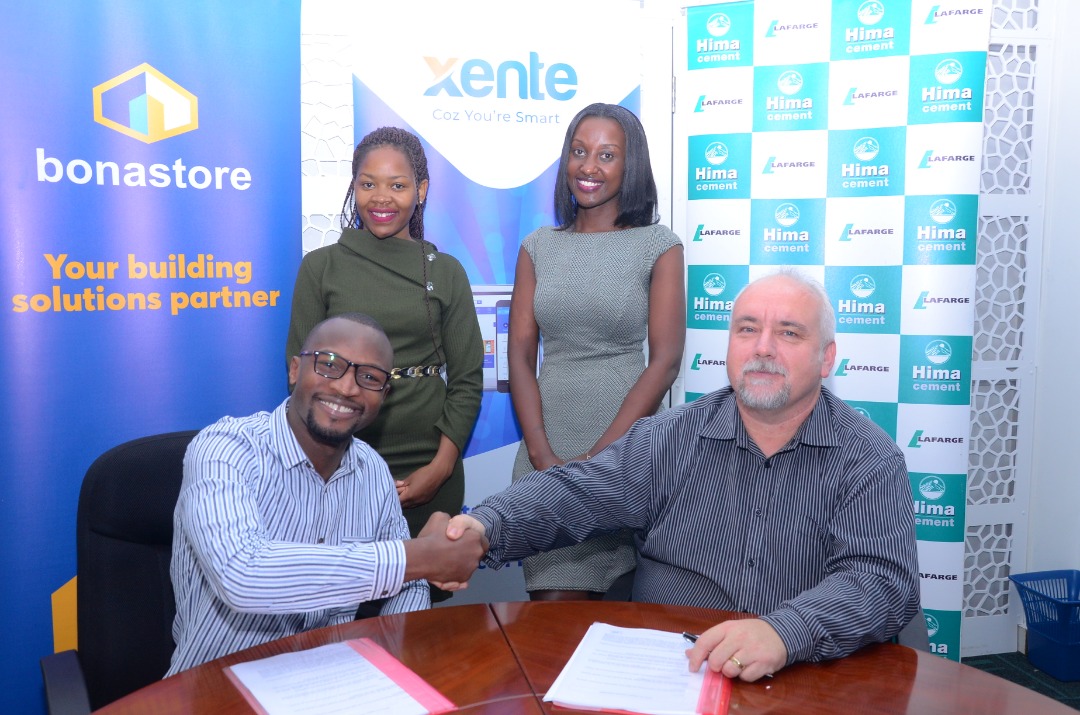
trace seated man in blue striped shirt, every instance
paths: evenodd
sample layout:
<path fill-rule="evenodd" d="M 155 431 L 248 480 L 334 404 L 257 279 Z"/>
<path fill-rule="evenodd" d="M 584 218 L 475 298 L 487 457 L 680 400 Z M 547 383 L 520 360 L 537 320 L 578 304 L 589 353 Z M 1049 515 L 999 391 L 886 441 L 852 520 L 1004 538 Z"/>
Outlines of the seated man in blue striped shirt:
<path fill-rule="evenodd" d="M 312 330 L 300 354 L 292 358 L 289 373 L 292 395 L 271 413 L 263 412 L 244 418 L 226 417 L 198 433 L 185 455 L 183 483 L 175 512 L 171 572 L 177 608 L 173 631 L 176 647 L 168 675 L 247 647 L 300 632 L 352 620 L 360 602 L 386 598 L 380 613 L 389 614 L 430 607 L 428 578 L 438 581 L 467 580 L 487 547 L 481 537 L 462 545 L 446 539 L 447 514 L 435 514 L 416 539 L 411 539 L 387 465 L 372 448 L 352 435 L 375 418 L 388 390 L 393 351 L 379 324 L 364 314 L 346 314 L 323 321 Z"/>
<path fill-rule="evenodd" d="M 688 652 L 691 670 L 702 665 L 752 682 L 795 661 L 842 657 L 864 645 L 896 635 L 918 610 L 919 596 L 913 503 L 904 457 L 892 438 L 821 385 L 835 362 L 834 319 L 830 301 L 820 284 L 789 270 L 755 280 L 738 296 L 732 309 L 727 357 L 729 387 L 635 423 L 625 436 L 588 461 L 572 462 L 532 474 L 450 522 L 450 538 L 472 531 L 485 535 L 492 545 L 486 561 L 493 566 L 620 528 L 634 529 L 639 556 L 632 599 L 749 612 L 760 618 L 726 621 L 704 632 Z"/>

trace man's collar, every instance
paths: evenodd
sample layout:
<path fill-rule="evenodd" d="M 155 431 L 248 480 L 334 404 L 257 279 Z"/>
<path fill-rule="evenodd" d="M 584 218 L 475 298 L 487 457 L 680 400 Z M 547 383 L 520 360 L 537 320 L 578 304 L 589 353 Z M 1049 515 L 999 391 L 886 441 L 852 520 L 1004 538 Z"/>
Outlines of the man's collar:
<path fill-rule="evenodd" d="M 698 399 L 708 408 L 708 403 L 712 402 L 711 408 L 714 412 L 714 416 L 706 421 L 699 436 L 712 439 L 729 440 L 738 439 L 741 446 L 750 440 L 742 423 L 733 389 L 729 386 Z M 834 399 L 828 390 L 822 386 L 819 396 L 811 413 L 796 432 L 792 444 L 802 443 L 817 446 L 829 447 L 838 445 L 833 427 L 833 414 L 828 400 Z"/>
<path fill-rule="evenodd" d="M 290 469 L 304 464 L 310 465 L 311 460 L 300 445 L 287 419 L 289 402 L 288 398 L 275 409 L 271 416 L 271 426 L 272 442 L 284 465 Z M 339 473 L 342 469 L 353 470 L 359 465 L 361 459 L 359 450 L 355 449 L 356 443 L 353 439 L 342 457 L 341 462 L 335 474 Z"/>

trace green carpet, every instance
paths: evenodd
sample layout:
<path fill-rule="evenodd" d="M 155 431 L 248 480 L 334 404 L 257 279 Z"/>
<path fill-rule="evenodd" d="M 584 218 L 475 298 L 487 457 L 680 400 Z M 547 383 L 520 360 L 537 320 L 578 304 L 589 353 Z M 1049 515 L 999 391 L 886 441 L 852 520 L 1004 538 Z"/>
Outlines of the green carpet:
<path fill-rule="evenodd" d="M 962 658 L 963 663 L 1003 678 L 1033 690 L 1080 711 L 1080 681 L 1072 682 L 1063 682 L 1035 668 L 1021 652 Z"/>

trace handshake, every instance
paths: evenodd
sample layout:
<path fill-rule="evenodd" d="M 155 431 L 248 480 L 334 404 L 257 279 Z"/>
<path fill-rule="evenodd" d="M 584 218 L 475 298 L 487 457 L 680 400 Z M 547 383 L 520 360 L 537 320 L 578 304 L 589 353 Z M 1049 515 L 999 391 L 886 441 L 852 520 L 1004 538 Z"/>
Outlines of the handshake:
<path fill-rule="evenodd" d="M 404 542 L 406 557 L 405 581 L 424 578 L 434 585 L 445 590 L 454 591 L 466 588 L 470 577 L 489 547 L 483 524 L 468 515 L 459 515 L 452 518 L 447 513 L 435 512 L 417 536 Z"/>

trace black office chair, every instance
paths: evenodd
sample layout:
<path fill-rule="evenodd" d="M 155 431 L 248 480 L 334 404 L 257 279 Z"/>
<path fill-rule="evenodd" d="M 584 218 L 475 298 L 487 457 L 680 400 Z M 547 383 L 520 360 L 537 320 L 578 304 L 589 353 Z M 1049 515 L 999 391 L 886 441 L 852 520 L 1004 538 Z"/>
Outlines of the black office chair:
<path fill-rule="evenodd" d="M 176 607 L 169 571 L 173 530 L 173 513 L 182 480 L 184 454 L 196 431 L 182 431 L 133 440 L 105 452 L 88 468 L 82 484 L 77 513 L 77 561 L 78 653 L 69 650 L 41 659 L 49 714 L 89 713 L 164 676 L 175 646 L 170 635 Z"/>

